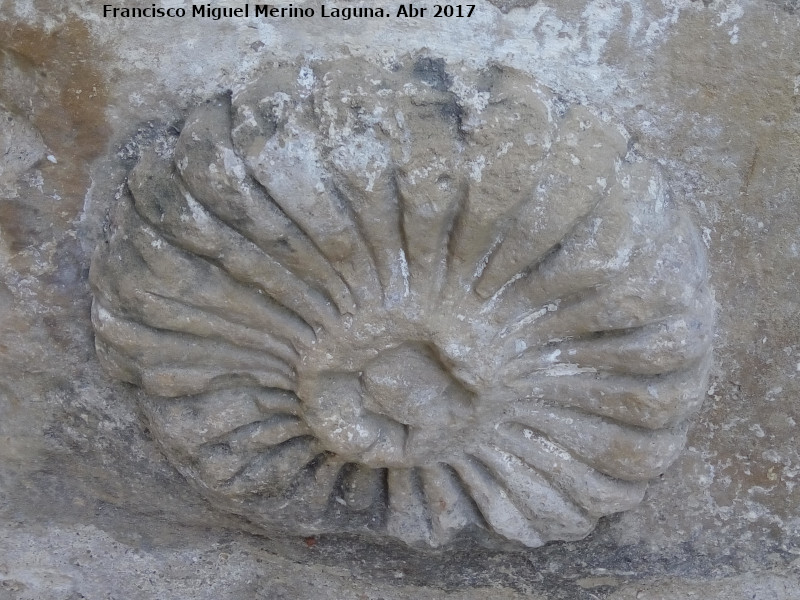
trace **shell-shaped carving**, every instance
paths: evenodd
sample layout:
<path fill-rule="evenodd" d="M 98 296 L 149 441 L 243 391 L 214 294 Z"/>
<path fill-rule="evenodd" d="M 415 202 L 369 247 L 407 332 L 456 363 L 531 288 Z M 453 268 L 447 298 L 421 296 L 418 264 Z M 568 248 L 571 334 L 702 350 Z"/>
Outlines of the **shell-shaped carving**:
<path fill-rule="evenodd" d="M 687 419 L 701 403 L 709 365 L 713 315 L 702 244 L 686 218 L 674 207 L 658 170 L 629 151 L 625 133 L 584 106 L 569 106 L 526 75 L 503 67 L 446 69 L 443 60 L 418 57 L 385 69 L 355 59 L 301 66 L 276 66 L 260 79 L 191 113 L 171 155 L 147 154 L 132 171 L 108 241 L 97 250 L 91 269 L 97 352 L 108 372 L 149 392 L 145 407 L 154 433 L 173 462 L 215 504 L 269 528 L 307 535 L 323 532 L 373 532 L 416 545 L 442 545 L 464 530 L 482 530 L 531 546 L 585 537 L 600 516 L 628 509 L 641 501 L 647 480 L 663 472 L 683 447 Z"/>

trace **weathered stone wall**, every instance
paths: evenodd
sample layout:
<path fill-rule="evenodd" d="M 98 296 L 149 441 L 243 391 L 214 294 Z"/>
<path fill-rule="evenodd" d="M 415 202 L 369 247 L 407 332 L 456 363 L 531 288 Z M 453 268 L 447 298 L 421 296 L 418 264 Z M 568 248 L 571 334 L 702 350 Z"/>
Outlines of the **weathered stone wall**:
<path fill-rule="evenodd" d="M 444 588 L 455 598 L 485 597 L 487 586 L 499 597 L 588 598 L 663 598 L 695 593 L 718 598 L 792 598 L 800 585 L 794 561 L 800 548 L 797 481 L 800 464 L 795 438 L 800 367 L 798 261 L 800 254 L 800 11 L 794 2 L 717 1 L 480 2 L 471 18 L 295 19 L 103 19 L 101 3 L 78 0 L 58 6 L 43 0 L 0 0 L 0 473 L 0 598 L 142 597 L 440 597 Z M 690 215 L 706 248 L 716 307 L 714 364 L 704 406 L 692 422 L 685 451 L 648 489 L 643 503 L 627 512 L 604 518 L 588 539 L 511 552 L 466 546 L 432 554 L 409 550 L 401 544 L 334 535 L 312 538 L 264 537 L 236 518 L 211 508 L 163 457 L 138 403 L 144 392 L 108 377 L 95 356 L 88 271 L 93 248 L 107 237 L 108 218 L 125 194 L 126 175 L 148 149 L 167 147 L 194 107 L 252 81 L 265 65 L 354 56 L 382 66 L 419 50 L 477 70 L 495 61 L 531 76 L 571 104 L 584 103 L 625 127 L 636 153 L 660 166 L 676 204 Z M 318 1 L 295 4 L 320 9 Z M 158 5 L 185 6 L 178 0 Z"/>

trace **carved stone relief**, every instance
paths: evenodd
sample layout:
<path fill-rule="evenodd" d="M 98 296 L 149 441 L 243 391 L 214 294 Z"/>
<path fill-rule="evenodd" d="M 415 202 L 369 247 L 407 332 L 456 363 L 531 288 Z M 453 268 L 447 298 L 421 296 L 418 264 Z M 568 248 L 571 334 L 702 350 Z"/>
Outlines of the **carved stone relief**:
<path fill-rule="evenodd" d="M 426 57 L 383 68 L 356 60 L 270 67 L 260 79 L 193 111 L 173 148 L 143 155 L 113 216 L 110 237 L 96 251 L 91 270 L 97 352 L 108 373 L 149 393 L 143 405 L 155 436 L 173 463 L 214 504 L 272 530 L 308 535 L 324 532 L 361 532 L 394 537 L 412 545 L 440 546 L 462 532 L 489 533 L 535 547 L 551 540 L 577 540 L 589 534 L 598 518 L 639 504 L 649 480 L 663 472 L 682 450 L 688 419 L 701 403 L 710 362 L 713 315 L 702 244 L 686 217 L 674 205 L 657 168 L 632 152 L 625 131 L 586 107 L 568 104 L 521 72 L 499 67 L 478 71 Z"/>

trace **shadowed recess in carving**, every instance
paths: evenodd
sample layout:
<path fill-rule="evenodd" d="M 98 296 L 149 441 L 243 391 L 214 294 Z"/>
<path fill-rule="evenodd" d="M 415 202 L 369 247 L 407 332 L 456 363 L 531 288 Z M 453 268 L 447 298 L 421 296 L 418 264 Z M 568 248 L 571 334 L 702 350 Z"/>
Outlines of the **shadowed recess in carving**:
<path fill-rule="evenodd" d="M 585 537 L 599 518 L 640 503 L 648 480 L 663 472 L 683 448 L 688 419 L 700 405 L 710 364 L 712 312 L 703 248 L 687 218 L 675 207 L 656 167 L 629 152 L 624 131 L 584 106 L 565 107 L 551 92 L 520 72 L 497 66 L 479 72 L 423 57 L 386 69 L 354 60 L 275 68 L 230 95 L 200 106 L 189 116 L 171 154 L 146 154 L 131 173 L 108 240 L 98 248 L 91 266 L 97 353 L 108 372 L 149 392 L 143 404 L 155 435 L 172 461 L 214 504 L 272 530 L 308 535 L 326 532 L 358 532 L 395 537 L 411 545 L 440 546 L 468 532 L 500 536 L 530 546 Z"/>

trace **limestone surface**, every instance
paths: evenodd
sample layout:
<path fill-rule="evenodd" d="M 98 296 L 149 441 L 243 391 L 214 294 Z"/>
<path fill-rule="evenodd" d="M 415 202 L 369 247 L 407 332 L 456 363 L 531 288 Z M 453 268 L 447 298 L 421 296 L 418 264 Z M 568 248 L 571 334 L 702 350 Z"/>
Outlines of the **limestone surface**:
<path fill-rule="evenodd" d="M 98 356 L 110 373 L 157 396 L 143 402 L 154 432 L 175 464 L 217 505 L 269 528 L 309 535 L 333 531 L 382 533 L 412 544 L 441 546 L 463 531 L 485 530 L 534 548 L 549 540 L 582 539 L 601 516 L 631 508 L 641 500 L 648 480 L 662 473 L 683 448 L 687 419 L 700 406 L 708 381 L 713 315 L 702 242 L 686 218 L 673 206 L 659 170 L 629 151 L 625 132 L 581 105 L 567 105 L 521 72 L 495 65 L 484 70 L 447 69 L 442 59 L 411 55 L 385 69 L 357 60 L 269 67 L 261 78 L 193 111 L 172 149 L 145 154 L 128 179 L 129 193 L 111 220 L 111 236 L 99 244 L 90 275 Z"/>
<path fill-rule="evenodd" d="M 361 18 L 103 18 L 102 3 L 87 0 L 0 0 L 0 106 L 14 121 L 0 119 L 0 476 L 0 599 L 5 600 L 104 598 L 183 600 L 187 598 L 348 598 L 359 599 L 524 597 L 566 600 L 689 598 L 769 600 L 796 598 L 800 583 L 800 447 L 797 443 L 800 418 L 800 276 L 800 13 L 797 0 L 556 0 L 479 2 L 469 18 Z M 98 359 L 91 316 L 90 260 L 98 245 L 109 239 L 131 199 L 126 181 L 137 163 L 155 160 L 153 175 L 174 163 L 174 147 L 191 114 L 211 99 L 225 101 L 272 71 L 290 67 L 284 92 L 292 98 L 300 68 L 358 59 L 380 74 L 399 62 L 414 71 L 409 55 L 444 59 L 444 72 L 465 82 L 495 65 L 512 68 L 565 109 L 583 107 L 610 129 L 622 123 L 628 151 L 623 161 L 658 171 L 668 185 L 667 215 L 686 215 L 699 231 L 714 299 L 713 361 L 704 401 L 688 425 L 685 448 L 663 473 L 649 480 L 643 501 L 625 511 L 601 517 L 586 538 L 530 548 L 517 542 L 513 552 L 487 525 L 471 527 L 436 549 L 423 540 L 410 547 L 383 528 L 349 521 L 355 496 L 343 488 L 331 505 L 339 531 L 298 537 L 295 520 L 287 534 L 224 494 L 218 497 L 192 471 L 192 445 L 184 452 L 154 425 L 156 412 L 175 401 L 109 375 Z M 399 355 L 423 365 L 434 344 L 399 347 L 370 365 L 372 386 Z M 164 0 L 155 6 L 191 8 L 192 0 Z M 293 5 L 319 9 L 326 0 L 293 0 Z M 147 7 L 154 2 L 126 0 L 112 5 Z M 309 119 L 302 122 L 320 140 L 319 122 Z M 402 406 L 405 419 L 425 403 Z M 368 0 L 349 0 L 336 6 L 367 6 Z M 383 415 L 384 405 L 375 403 L 365 409 Z M 207 211 L 210 200 L 194 198 Z"/>

